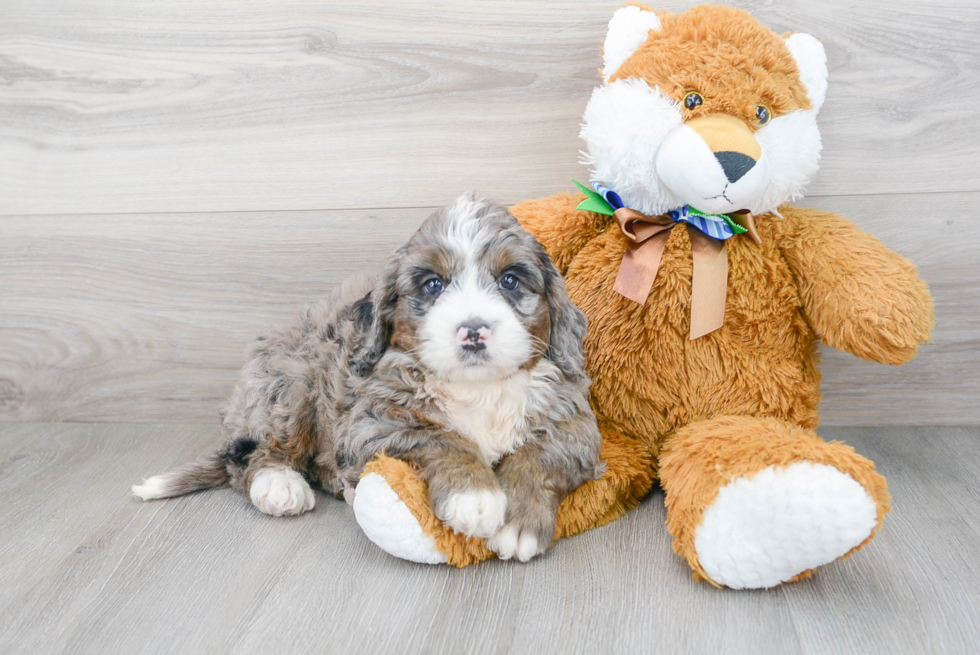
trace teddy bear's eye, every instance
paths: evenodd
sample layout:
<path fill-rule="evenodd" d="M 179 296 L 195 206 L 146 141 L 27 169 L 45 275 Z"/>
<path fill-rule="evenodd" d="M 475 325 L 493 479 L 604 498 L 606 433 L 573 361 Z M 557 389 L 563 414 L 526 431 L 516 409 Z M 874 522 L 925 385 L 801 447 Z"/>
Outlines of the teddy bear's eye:
<path fill-rule="evenodd" d="M 694 92 L 689 92 L 684 98 L 684 104 L 687 109 L 692 110 L 699 106 L 703 104 L 703 98 L 700 93 Z"/>
<path fill-rule="evenodd" d="M 764 105 L 758 105 L 756 109 L 756 117 L 760 125 L 764 125 L 768 123 L 771 119 L 771 113 L 768 107 Z"/>

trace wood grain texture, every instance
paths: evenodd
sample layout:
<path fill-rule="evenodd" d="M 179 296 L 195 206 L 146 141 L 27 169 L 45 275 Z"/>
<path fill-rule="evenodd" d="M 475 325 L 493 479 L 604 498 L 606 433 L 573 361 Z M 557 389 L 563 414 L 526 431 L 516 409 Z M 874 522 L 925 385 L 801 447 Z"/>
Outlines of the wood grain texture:
<path fill-rule="evenodd" d="M 634 512 L 608 526 L 559 542 L 547 555 L 526 565 L 493 561 L 461 570 L 412 564 L 389 558 L 366 540 L 345 503 L 319 495 L 316 510 L 299 518 L 277 519 L 260 515 L 238 494 L 228 489 L 146 504 L 128 495 L 131 482 L 208 451 L 217 432 L 208 425 L 3 424 L 0 433 L 0 653 L 261 653 L 334 652 L 565 654 L 712 652 L 791 655 L 799 653 L 972 653 L 980 639 L 980 499 L 974 489 L 980 466 L 977 429 L 824 429 L 823 438 L 844 440 L 874 460 L 889 480 L 895 506 L 882 532 L 866 549 L 802 582 L 759 593 L 721 590 L 691 580 L 687 565 L 671 551 L 660 491 L 652 493 Z"/>
<path fill-rule="evenodd" d="M 233 385 L 246 345 L 271 325 L 290 320 L 304 304 L 353 273 L 374 271 L 429 213 L 428 209 L 164 215 L 38 216 L 0 217 L 4 246 L 0 258 L 0 419 L 26 421 L 211 421 Z M 974 425 L 980 423 L 980 340 L 975 323 L 980 294 L 972 209 L 980 203 L 980 193 L 816 198 L 810 204 L 845 214 L 917 263 L 936 297 L 938 321 L 934 339 L 913 362 L 899 368 L 869 363 L 831 351 L 825 356 L 823 422 L 829 425 Z"/>
<path fill-rule="evenodd" d="M 598 76 L 600 41 L 617 0 L 460 2 L 281 0 L 135 0 L 5 0 L 0 3 L 0 421 L 144 421 L 124 424 L 0 422 L 0 653 L 464 652 L 471 653 L 972 653 L 980 641 L 980 503 L 976 428 L 821 428 L 823 437 L 850 442 L 889 478 L 895 506 L 882 534 L 857 556 L 772 592 L 730 592 L 691 582 L 686 565 L 671 552 L 660 493 L 612 525 L 560 542 L 548 555 L 525 566 L 493 561 L 460 571 L 401 563 L 381 553 L 362 536 L 347 505 L 319 495 L 316 511 L 291 520 L 266 518 L 229 490 L 146 504 L 129 497 L 129 484 L 214 449 L 217 410 L 234 381 L 245 344 L 351 273 L 373 271 L 431 210 L 469 187 L 507 203 L 564 190 L 585 172 L 577 164 L 579 118 Z M 843 213 L 918 264 L 938 303 L 935 339 L 912 363 L 896 370 L 829 351 L 824 358 L 823 425 L 980 424 L 979 241 L 971 208 L 980 205 L 980 83 L 980 6 L 974 0 L 746 1 L 735 2 L 778 31 L 805 30 L 824 40 L 832 75 L 821 119 L 825 158 L 805 204 Z"/>
<path fill-rule="evenodd" d="M 506 202 L 553 193 L 584 172 L 577 164 L 579 118 L 598 76 L 600 46 L 606 23 L 619 0 L 458 2 L 260 0 L 230 3 L 223 0 L 118 3 L 112 0 L 4 0 L 0 10 L 0 214 L 185 212 L 403 207 L 439 205 L 461 189 L 478 188 Z M 980 138 L 980 89 L 974 72 L 980 68 L 980 5 L 972 0 L 895 0 L 800 2 L 743 1 L 738 4 L 778 31 L 805 30 L 825 41 L 831 73 L 828 101 L 821 116 L 826 155 L 811 195 L 980 191 L 976 153 Z M 670 2 L 676 12 L 696 2 Z"/>

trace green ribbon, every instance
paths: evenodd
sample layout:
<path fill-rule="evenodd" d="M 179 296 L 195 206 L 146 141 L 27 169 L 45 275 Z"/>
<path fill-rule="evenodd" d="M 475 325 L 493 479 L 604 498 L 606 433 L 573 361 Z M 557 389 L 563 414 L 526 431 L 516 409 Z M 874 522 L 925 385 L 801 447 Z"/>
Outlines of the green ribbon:
<path fill-rule="evenodd" d="M 698 210 L 692 206 L 688 205 L 688 213 L 691 215 L 709 218 L 721 219 L 725 221 L 735 234 L 741 234 L 747 232 L 748 230 L 737 223 L 728 215 L 724 214 L 707 214 Z"/>
<path fill-rule="evenodd" d="M 575 208 L 578 210 L 588 211 L 600 214 L 612 216 L 615 210 L 601 195 L 590 189 L 573 179 L 572 182 L 588 197 Z"/>
<path fill-rule="evenodd" d="M 572 179 L 571 181 L 586 195 L 586 199 L 579 204 L 575 209 L 611 216 L 615 214 L 615 208 L 608 202 L 604 196 Z M 742 234 L 748 230 L 735 222 L 729 215 L 721 214 L 707 214 L 689 205 L 687 205 L 687 214 L 712 219 L 723 220 L 735 234 Z"/>

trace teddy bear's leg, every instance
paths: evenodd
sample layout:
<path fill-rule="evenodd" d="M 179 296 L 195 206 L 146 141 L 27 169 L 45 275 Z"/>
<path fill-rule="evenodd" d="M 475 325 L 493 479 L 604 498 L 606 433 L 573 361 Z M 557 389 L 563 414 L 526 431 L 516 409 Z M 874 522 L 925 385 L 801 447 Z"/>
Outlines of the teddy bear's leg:
<path fill-rule="evenodd" d="M 610 425 L 599 423 L 602 437 L 600 460 L 605 468 L 599 479 L 587 482 L 566 497 L 560 506 L 557 518 L 556 539 L 569 536 L 601 526 L 621 517 L 630 509 L 636 506 L 649 491 L 654 481 L 653 457 L 647 445 L 639 441 L 625 436 Z"/>
<path fill-rule="evenodd" d="M 366 467 L 355 491 L 347 495 L 353 506 L 356 519 L 368 538 L 385 551 L 400 558 L 423 563 L 446 563 L 462 567 L 494 556 L 482 539 L 466 538 L 443 525 L 434 514 L 428 500 L 426 484 L 406 462 L 381 455 Z M 625 437 L 613 429 L 601 426 L 603 439 L 600 457 L 606 466 L 600 479 L 588 482 L 564 499 L 559 509 L 556 530 L 556 539 L 572 535 L 607 523 L 620 517 L 646 494 L 652 483 L 651 454 L 642 443 Z"/>
<path fill-rule="evenodd" d="M 854 552 L 870 540 L 890 506 L 885 478 L 875 472 L 873 463 L 840 442 L 824 442 L 815 432 L 775 419 L 744 417 L 722 417 L 685 426 L 666 441 L 660 462 L 660 475 L 668 511 L 668 529 L 674 537 L 674 550 L 687 559 L 698 577 L 732 588 L 766 588 L 806 576 L 811 570 Z"/>
<path fill-rule="evenodd" d="M 429 564 L 450 564 L 461 567 L 489 558 L 492 554 L 482 539 L 465 537 L 446 526 L 436 517 L 429 503 L 426 483 L 410 465 L 401 460 L 380 455 L 366 467 L 353 495 L 352 504 L 357 522 L 371 541 L 390 554 L 402 559 Z"/>

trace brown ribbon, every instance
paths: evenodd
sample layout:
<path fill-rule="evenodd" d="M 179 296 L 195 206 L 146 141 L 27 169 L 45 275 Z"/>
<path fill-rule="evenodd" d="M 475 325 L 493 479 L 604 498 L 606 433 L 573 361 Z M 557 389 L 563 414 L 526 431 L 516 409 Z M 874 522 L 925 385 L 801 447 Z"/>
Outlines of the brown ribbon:
<path fill-rule="evenodd" d="M 630 239 L 614 284 L 614 291 L 639 304 L 644 304 L 653 286 L 670 232 L 678 224 L 668 216 L 649 216 L 628 208 L 615 209 L 614 215 L 624 235 Z M 711 238 L 692 225 L 687 224 L 692 247 L 693 271 L 690 328 L 689 339 L 694 340 L 723 326 L 728 282 L 728 261 L 725 241 Z M 734 220 L 747 229 L 750 237 L 757 243 L 761 243 L 751 213 L 735 215 Z"/>

